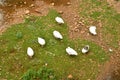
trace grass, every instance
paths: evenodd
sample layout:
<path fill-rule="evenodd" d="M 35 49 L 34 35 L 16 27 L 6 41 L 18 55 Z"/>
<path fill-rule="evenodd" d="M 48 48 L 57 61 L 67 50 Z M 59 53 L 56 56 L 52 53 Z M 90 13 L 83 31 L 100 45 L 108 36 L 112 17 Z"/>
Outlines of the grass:
<path fill-rule="evenodd" d="M 23 75 L 23 74 L 32 69 L 33 70 L 37 70 L 42 67 L 47 63 L 47 68 L 50 68 L 54 70 L 55 72 L 56 77 L 57 75 L 58 80 L 67 80 L 67 76 L 70 74 L 72 74 L 74 79 L 77 80 L 86 80 L 88 79 L 95 80 L 96 77 L 99 72 L 99 65 L 102 65 L 107 59 L 108 61 L 108 56 L 102 48 L 93 42 L 80 39 L 73 40 L 69 39 L 68 34 L 68 27 L 66 23 L 62 25 L 58 25 L 55 21 L 54 19 L 56 16 L 60 16 L 56 11 L 52 10 L 51 9 L 49 13 L 47 16 L 39 17 L 31 16 L 27 18 L 26 18 L 24 23 L 14 25 L 8 29 L 0 36 L 0 46 L 1 44 L 0 51 L 0 69 L 1 67 L 0 74 L 1 78 L 5 78 L 9 80 L 16 80 L 20 79 Z M 73 48 L 78 52 L 78 56 L 70 56 L 65 52 L 65 48 L 69 46 Z M 56 30 L 60 31 L 64 38 L 62 41 L 58 40 L 53 37 L 52 33 L 55 29 Z M 27 48 L 28 47 L 32 47 L 35 53 L 34 57 L 31 59 L 28 57 L 26 52 Z M 81 53 L 81 50 L 84 45 L 86 45 L 86 44 L 90 45 L 90 51 L 89 53 L 85 55 Z M 46 41 L 46 45 L 43 47 L 42 47 L 38 44 L 37 39 L 39 37 L 43 37 Z"/>
<path fill-rule="evenodd" d="M 40 69 L 36 71 L 36 70 L 31 69 L 24 74 L 21 79 L 24 80 L 35 80 L 39 79 L 44 80 L 57 80 L 56 76 L 54 75 L 54 71 L 53 70 L 46 67 L 41 67 Z"/>

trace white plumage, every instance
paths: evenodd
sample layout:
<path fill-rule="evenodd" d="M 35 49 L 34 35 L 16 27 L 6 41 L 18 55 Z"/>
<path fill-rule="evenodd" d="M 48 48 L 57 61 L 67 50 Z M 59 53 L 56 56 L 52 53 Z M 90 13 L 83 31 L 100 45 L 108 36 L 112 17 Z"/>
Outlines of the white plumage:
<path fill-rule="evenodd" d="M 94 35 L 97 35 L 96 28 L 96 26 L 90 26 L 89 28 L 89 32 Z"/>
<path fill-rule="evenodd" d="M 27 50 L 27 54 L 31 59 L 34 54 L 34 52 L 32 48 L 30 47 L 28 47 Z"/>
<path fill-rule="evenodd" d="M 63 39 L 63 37 L 60 32 L 55 30 L 54 32 L 53 30 L 53 36 L 58 39 Z"/>
<path fill-rule="evenodd" d="M 46 42 L 45 41 L 43 38 L 38 37 L 38 43 L 42 46 L 44 46 Z"/>
<path fill-rule="evenodd" d="M 85 45 L 83 49 L 82 47 L 82 53 L 84 53 L 84 54 L 88 52 L 89 50 L 89 45 L 86 45 L 86 47 Z"/>
<path fill-rule="evenodd" d="M 68 48 L 67 46 L 66 51 L 69 55 L 78 55 L 78 53 L 73 49 L 69 47 Z"/>
<path fill-rule="evenodd" d="M 64 24 L 64 20 L 60 17 L 56 17 L 55 19 L 57 23 L 62 24 Z"/>

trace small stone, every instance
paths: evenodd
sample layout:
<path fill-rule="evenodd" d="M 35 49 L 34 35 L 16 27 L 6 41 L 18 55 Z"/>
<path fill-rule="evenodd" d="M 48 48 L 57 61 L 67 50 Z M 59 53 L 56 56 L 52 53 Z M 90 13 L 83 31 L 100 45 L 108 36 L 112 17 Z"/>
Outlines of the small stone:
<path fill-rule="evenodd" d="M 81 31 L 81 34 L 85 33 L 85 31 Z"/>
<path fill-rule="evenodd" d="M 23 5 L 20 5 L 20 7 L 23 7 Z"/>
<path fill-rule="evenodd" d="M 88 60 L 92 63 L 94 61 L 91 59 Z"/>
<path fill-rule="evenodd" d="M 77 25 L 77 22 L 73 23 L 76 25 Z"/>
<path fill-rule="evenodd" d="M 16 5 L 12 5 L 16 8 L 18 6 Z"/>
<path fill-rule="evenodd" d="M 59 14 L 63 14 L 63 11 L 59 11 Z"/>
<path fill-rule="evenodd" d="M 52 55 L 55 57 L 55 54 Z"/>
<path fill-rule="evenodd" d="M 35 8 L 35 12 L 42 14 L 40 10 L 36 9 Z"/>
<path fill-rule="evenodd" d="M 115 56 L 119 57 L 120 55 L 118 54 Z"/>
<path fill-rule="evenodd" d="M 6 5 L 9 7 L 10 7 L 13 5 L 11 4 Z"/>
<path fill-rule="evenodd" d="M 22 4 L 24 2 L 21 1 L 18 3 Z"/>
<path fill-rule="evenodd" d="M 118 44 L 120 47 L 120 42 Z"/>
<path fill-rule="evenodd" d="M 36 5 L 32 4 L 31 3 L 30 7 L 34 7 Z"/>
<path fill-rule="evenodd" d="M 77 23 L 82 24 L 82 22 L 80 21 Z"/>
<path fill-rule="evenodd" d="M 28 2 L 24 2 L 25 6 L 27 3 Z"/>
<path fill-rule="evenodd" d="M 56 3 L 51 3 L 52 6 L 56 5 L 54 4 Z"/>
<path fill-rule="evenodd" d="M 81 28 L 79 27 L 80 25 L 79 24 L 75 25 L 78 27 L 77 29 Z"/>
<path fill-rule="evenodd" d="M 67 5 L 71 5 L 71 3 L 69 2 L 67 2 Z"/>
<path fill-rule="evenodd" d="M 87 37 L 88 36 L 91 34 L 87 33 Z"/>
<path fill-rule="evenodd" d="M 49 63 L 45 63 L 45 66 L 49 65 L 47 64 Z"/>
<path fill-rule="evenodd" d="M 86 20 L 82 20 L 83 24 L 85 21 Z"/>
<path fill-rule="evenodd" d="M 52 79 L 55 77 L 51 75 L 50 74 L 49 78 Z"/>
<path fill-rule="evenodd" d="M 77 29 L 73 30 L 76 32 L 79 32 L 79 30 Z"/>
<path fill-rule="evenodd" d="M 73 77 L 70 73 L 70 76 L 69 74 L 67 78 L 69 79 L 73 79 Z"/>
<path fill-rule="evenodd" d="M 79 16 L 80 15 L 75 15 L 75 18 L 78 18 Z"/>
<path fill-rule="evenodd" d="M 25 14 L 29 14 L 30 12 L 31 11 L 27 10 L 26 9 Z"/>

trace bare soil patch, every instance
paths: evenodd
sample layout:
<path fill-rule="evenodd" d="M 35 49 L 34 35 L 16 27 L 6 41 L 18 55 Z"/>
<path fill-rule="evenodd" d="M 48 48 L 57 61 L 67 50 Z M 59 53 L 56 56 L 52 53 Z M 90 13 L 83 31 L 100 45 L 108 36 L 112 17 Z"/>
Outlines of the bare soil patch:
<path fill-rule="evenodd" d="M 108 3 L 119 13 L 120 13 L 120 1 L 118 0 L 107 0 Z"/>

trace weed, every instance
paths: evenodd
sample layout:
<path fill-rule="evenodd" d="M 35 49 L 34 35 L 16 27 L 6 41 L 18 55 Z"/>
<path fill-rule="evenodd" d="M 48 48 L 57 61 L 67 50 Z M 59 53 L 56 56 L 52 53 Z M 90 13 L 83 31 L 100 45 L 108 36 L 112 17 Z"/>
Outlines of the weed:
<path fill-rule="evenodd" d="M 32 69 L 28 70 L 22 77 L 22 80 L 37 80 L 35 79 L 42 80 L 57 80 L 56 76 L 55 75 L 53 70 L 46 67 L 41 67 L 40 69 L 36 71 L 37 70 Z"/>

